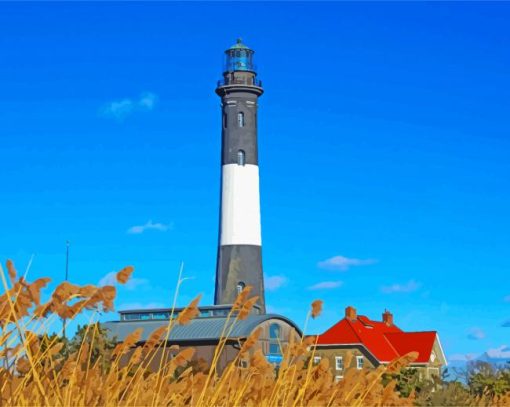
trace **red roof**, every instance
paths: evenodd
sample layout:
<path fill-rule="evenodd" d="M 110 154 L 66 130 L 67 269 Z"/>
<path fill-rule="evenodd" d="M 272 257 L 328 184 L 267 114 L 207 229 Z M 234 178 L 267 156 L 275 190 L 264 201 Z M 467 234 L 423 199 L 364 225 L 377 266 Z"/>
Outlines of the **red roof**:
<path fill-rule="evenodd" d="M 433 331 L 428 332 L 406 332 L 385 334 L 385 336 L 390 342 L 400 355 L 404 355 L 415 350 L 419 353 L 418 357 L 413 363 L 427 363 L 430 359 L 431 353 L 436 339 L 437 333 Z"/>
<path fill-rule="evenodd" d="M 387 362 L 413 351 L 419 352 L 419 356 L 413 363 L 427 363 L 430 359 L 433 346 L 436 339 L 437 332 L 404 332 L 394 324 L 390 325 L 379 321 L 373 321 L 365 316 L 360 315 L 354 319 L 344 318 L 318 337 L 318 345 L 339 345 L 360 344 L 364 345 L 371 354 L 380 362 Z"/>

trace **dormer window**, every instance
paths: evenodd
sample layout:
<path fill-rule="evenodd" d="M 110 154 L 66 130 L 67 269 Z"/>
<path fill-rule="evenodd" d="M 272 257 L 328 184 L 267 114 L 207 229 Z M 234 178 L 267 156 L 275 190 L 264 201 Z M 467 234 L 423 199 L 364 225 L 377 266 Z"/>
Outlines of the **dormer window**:
<path fill-rule="evenodd" d="M 432 352 L 430 357 L 430 361 L 433 362 L 435 361 L 436 357 L 436 356 L 435 352 Z"/>

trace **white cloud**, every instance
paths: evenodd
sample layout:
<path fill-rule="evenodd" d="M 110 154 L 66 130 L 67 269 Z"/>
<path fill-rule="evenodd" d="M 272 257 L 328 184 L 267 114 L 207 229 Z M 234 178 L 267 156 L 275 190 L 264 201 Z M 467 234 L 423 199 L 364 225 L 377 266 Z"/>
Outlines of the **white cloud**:
<path fill-rule="evenodd" d="M 118 101 L 114 101 L 110 103 L 103 108 L 103 114 L 108 116 L 112 116 L 117 119 L 120 120 L 124 118 L 130 114 L 134 110 L 135 106 L 134 102 L 130 99 L 123 99 Z"/>
<path fill-rule="evenodd" d="M 475 353 L 468 353 L 466 354 L 452 354 L 448 356 L 448 361 L 452 362 L 455 361 L 469 361 L 474 359 L 479 355 Z"/>
<path fill-rule="evenodd" d="M 148 92 L 141 95 L 139 100 L 138 101 L 138 105 L 139 107 L 147 110 L 151 110 L 154 108 L 158 98 L 154 93 L 153 93 Z"/>
<path fill-rule="evenodd" d="M 128 234 L 141 234 L 147 230 L 149 230 L 168 231 L 171 227 L 171 225 L 159 223 L 155 223 L 150 220 L 143 225 L 139 225 L 130 227 L 127 231 Z"/>
<path fill-rule="evenodd" d="M 108 103 L 101 109 L 101 113 L 106 116 L 109 116 L 121 121 L 131 114 L 137 111 L 148 111 L 153 110 L 157 102 L 158 98 L 156 94 L 149 92 L 141 94 L 138 99 L 126 98 Z"/>
<path fill-rule="evenodd" d="M 145 286 L 149 286 L 149 280 L 140 278 L 135 278 L 131 277 L 123 286 L 129 290 L 134 290 L 141 287 Z M 113 285 L 112 286 L 118 285 L 116 278 L 117 272 L 113 271 L 108 273 L 99 280 L 98 285 L 99 286 Z"/>
<path fill-rule="evenodd" d="M 381 287 L 381 291 L 386 294 L 397 293 L 407 293 L 416 291 L 420 286 L 420 284 L 413 280 L 410 280 L 410 281 L 404 284 L 394 284 L 389 286 L 385 286 Z"/>
<path fill-rule="evenodd" d="M 343 281 L 325 281 L 313 285 L 307 288 L 310 290 L 332 289 L 340 287 L 343 285 Z"/>
<path fill-rule="evenodd" d="M 506 345 L 502 345 L 497 348 L 492 349 L 488 349 L 484 354 L 471 353 L 463 354 L 452 354 L 448 356 L 448 361 L 471 361 L 476 359 L 486 354 L 489 358 L 498 359 L 510 359 L 510 347 Z"/>
<path fill-rule="evenodd" d="M 486 351 L 487 355 L 491 358 L 499 358 L 506 359 L 510 358 L 510 349 L 507 345 L 503 345 L 499 347 L 494 349 L 490 349 Z"/>
<path fill-rule="evenodd" d="M 378 261 L 374 259 L 365 259 L 349 258 L 339 255 L 320 262 L 318 263 L 318 267 L 323 269 L 334 270 L 346 271 L 351 267 L 369 265 L 373 264 Z"/>
<path fill-rule="evenodd" d="M 264 279 L 264 285 L 266 290 L 270 291 L 274 291 L 278 289 L 287 284 L 288 280 L 286 277 L 282 276 L 266 276 Z"/>
<path fill-rule="evenodd" d="M 116 272 L 109 272 L 99 280 L 98 285 L 98 286 L 115 285 L 116 283 Z"/>
<path fill-rule="evenodd" d="M 484 339 L 486 335 L 484 331 L 482 329 L 475 327 L 474 327 L 470 329 L 467 338 L 473 340 L 479 340 Z"/>

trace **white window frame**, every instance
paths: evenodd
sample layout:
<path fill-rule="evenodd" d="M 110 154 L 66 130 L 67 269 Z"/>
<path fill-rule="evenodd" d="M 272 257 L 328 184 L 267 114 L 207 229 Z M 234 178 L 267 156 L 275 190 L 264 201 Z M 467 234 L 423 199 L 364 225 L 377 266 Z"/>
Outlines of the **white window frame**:
<path fill-rule="evenodd" d="M 362 356 L 356 356 L 356 366 L 358 370 L 361 370 L 363 368 L 364 364 L 364 357 Z M 361 365 L 360 367 L 360 363 L 361 361 Z"/>
<path fill-rule="evenodd" d="M 434 375 L 438 377 L 441 377 L 440 370 L 438 367 L 428 367 L 428 373 L 430 378 L 433 374 Z"/>
<path fill-rule="evenodd" d="M 239 128 L 241 128 L 245 127 L 245 117 L 244 112 L 240 111 L 237 114 L 237 123 Z"/>
<path fill-rule="evenodd" d="M 344 370 L 343 360 L 343 356 L 335 356 L 335 368 L 337 371 L 340 370 Z M 339 362 L 341 363 L 341 367 L 339 367 Z"/>
<path fill-rule="evenodd" d="M 238 150 L 237 155 L 237 164 L 241 166 L 244 166 L 246 163 L 246 155 L 244 150 Z"/>
<path fill-rule="evenodd" d="M 320 363 L 321 359 L 321 357 L 319 356 L 314 356 L 313 359 L 313 363 L 314 365 L 318 365 Z"/>
<path fill-rule="evenodd" d="M 236 288 L 236 292 L 238 296 L 241 292 L 242 292 L 245 287 L 246 286 L 244 282 L 241 281 L 237 283 Z"/>
<path fill-rule="evenodd" d="M 344 379 L 342 378 L 345 376 L 341 375 L 336 375 L 335 378 L 335 382 L 338 382 Z"/>

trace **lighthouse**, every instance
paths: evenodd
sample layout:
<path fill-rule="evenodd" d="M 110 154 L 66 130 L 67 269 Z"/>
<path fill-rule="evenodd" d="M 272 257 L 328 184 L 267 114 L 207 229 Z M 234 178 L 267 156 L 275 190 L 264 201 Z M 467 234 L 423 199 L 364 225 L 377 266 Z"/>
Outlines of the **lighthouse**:
<path fill-rule="evenodd" d="M 265 304 L 262 265 L 258 153 L 257 132 L 257 117 L 258 99 L 263 93 L 261 81 L 257 77 L 256 67 L 253 62 L 254 51 L 246 46 L 239 38 L 236 44 L 225 51 L 225 63 L 223 71 L 223 79 L 218 82 L 216 92 L 221 99 L 222 118 L 221 179 L 219 242 L 217 261 L 215 295 L 215 304 L 231 304 L 246 285 L 252 286 L 251 295 L 259 296 L 258 305 L 265 314 Z"/>

